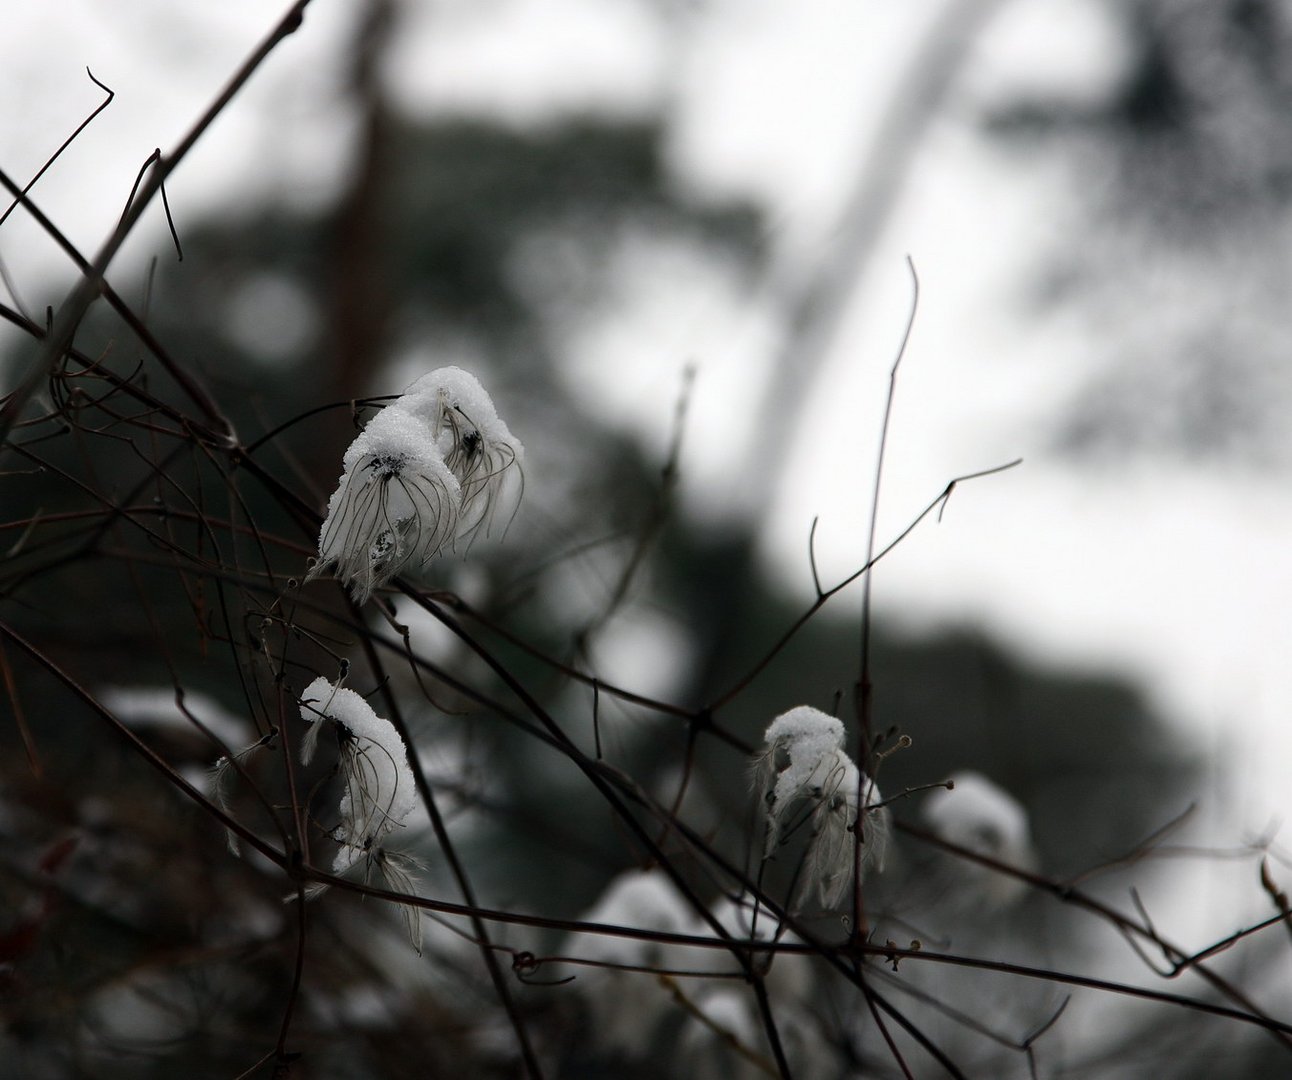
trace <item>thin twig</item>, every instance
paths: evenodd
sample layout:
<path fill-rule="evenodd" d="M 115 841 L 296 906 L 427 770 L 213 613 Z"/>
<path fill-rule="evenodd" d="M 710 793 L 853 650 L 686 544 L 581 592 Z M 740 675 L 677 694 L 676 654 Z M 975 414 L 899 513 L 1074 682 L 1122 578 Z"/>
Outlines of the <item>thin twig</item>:
<path fill-rule="evenodd" d="M 872 783 L 870 759 L 873 742 L 873 682 L 871 674 L 872 599 L 873 573 L 866 573 L 863 584 L 859 674 L 856 686 L 856 704 L 858 723 L 856 760 L 859 764 L 856 797 L 858 808 L 866 807 L 866 787 Z M 912 296 L 907 320 L 899 347 L 889 374 L 888 388 L 880 430 L 879 444 L 873 480 L 865 565 L 871 567 L 874 563 L 882 482 L 899 369 L 906 355 L 919 307 L 919 279 L 912 259 L 907 255 L 907 266 L 911 276 Z M 864 815 L 859 814 L 857 826 L 854 830 L 852 881 L 852 934 L 863 937 L 867 932 L 862 885 L 863 847 L 864 839 L 860 825 Z"/>
<path fill-rule="evenodd" d="M 46 161 L 34 176 L 21 190 L 20 195 L 13 200 L 0 217 L 1 226 L 26 195 L 62 154 L 97 116 L 109 106 L 115 97 L 115 92 L 95 77 L 87 65 L 86 73 L 90 80 L 105 93 L 106 97 L 78 126 Z"/>
<path fill-rule="evenodd" d="M 123 243 L 163 184 L 276 47 L 299 28 L 311 0 L 296 0 L 234 74 L 229 82 L 171 153 L 159 160 L 141 189 L 129 212 L 103 244 L 91 263 L 84 268 L 82 277 L 58 311 L 42 356 L 0 411 L 0 441 L 4 440 L 34 391 L 55 368 L 71 345 L 77 329 L 90 305 L 106 286 L 105 273 Z M 227 421 L 211 399 L 186 372 L 177 368 L 171 372 L 209 419 L 217 423 L 227 432 L 232 431 Z M 28 197 L 19 191 L 20 200 L 30 208 Z"/>

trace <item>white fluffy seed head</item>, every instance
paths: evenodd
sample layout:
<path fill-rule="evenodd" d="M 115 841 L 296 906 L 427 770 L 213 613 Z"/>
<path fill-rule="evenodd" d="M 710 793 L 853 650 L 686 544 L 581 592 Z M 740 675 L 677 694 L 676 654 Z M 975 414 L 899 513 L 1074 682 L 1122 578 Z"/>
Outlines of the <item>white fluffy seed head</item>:
<path fill-rule="evenodd" d="M 523 447 L 497 415 L 490 397 L 471 374 L 455 367 L 445 367 L 416 380 L 400 398 L 377 414 L 352 443 L 343 457 L 343 471 L 320 533 L 318 559 L 305 578 L 309 580 L 332 568 L 360 603 L 404 569 L 421 566 L 448 547 L 464 541 L 467 547 L 481 534 L 488 535 L 496 523 L 505 530 L 518 505 L 523 489 Z"/>
<path fill-rule="evenodd" d="M 952 843 L 1018 868 L 1032 871 L 1038 862 L 1030 831 L 1029 819 L 1025 808 L 1012 796 L 979 772 L 963 771 L 952 774 L 953 789 L 936 789 L 924 799 L 921 812 L 924 820 L 933 831 Z M 964 880 L 975 886 L 984 898 L 1004 902 L 1019 898 L 1027 891 L 1027 883 L 966 860 L 960 860 L 957 869 Z"/>
<path fill-rule="evenodd" d="M 404 742 L 390 721 L 378 716 L 364 698 L 350 689 L 335 686 L 321 676 L 308 685 L 301 699 L 301 717 L 316 727 L 326 720 L 335 724 L 340 749 L 339 770 L 345 785 L 339 808 L 340 821 L 334 836 L 341 845 L 334 862 L 333 873 L 343 873 L 370 852 L 393 829 L 404 826 L 417 804 L 417 793 Z"/>
<path fill-rule="evenodd" d="M 768 819 L 766 854 L 770 854 L 778 842 L 780 827 L 798 797 L 819 797 L 823 792 L 834 792 L 843 780 L 843 770 L 853 767 L 851 761 L 842 750 L 845 734 L 843 724 L 837 719 L 809 706 L 799 706 L 777 717 L 767 729 L 764 738 L 765 749 L 756 762 L 757 782 Z"/>
<path fill-rule="evenodd" d="M 580 969 L 573 986 L 582 993 L 600 1042 L 631 1059 L 640 1059 L 650 1050 L 657 1030 L 677 1008 L 670 994 L 648 969 L 690 968 L 692 950 L 643 938 L 574 934 L 568 947 L 575 954 L 608 966 L 599 970 Z M 632 870 L 615 877 L 592 907 L 582 915 L 581 921 L 614 925 L 664 933 L 691 933 L 693 910 L 662 869 Z M 620 970 L 616 967 L 647 969 L 642 971 Z"/>
<path fill-rule="evenodd" d="M 860 791 L 865 812 L 860 829 L 862 866 L 882 870 L 889 828 L 887 810 L 875 808 L 882 800 L 874 780 L 862 776 L 843 748 L 846 733 L 841 721 L 814 708 L 801 705 L 777 717 L 765 732 L 765 749 L 755 763 L 756 779 L 766 818 L 765 858 L 774 853 L 794 806 L 806 805 L 812 831 L 805 858 L 803 892 L 815 889 L 823 905 L 832 907 L 841 899 L 852 876 Z"/>
<path fill-rule="evenodd" d="M 523 491 L 523 447 L 498 416 L 491 398 L 473 375 L 452 365 L 427 374 L 411 385 L 397 405 L 429 425 L 439 450 L 461 487 L 461 513 L 456 536 L 470 544 L 482 531 L 487 536 L 496 522 L 505 529 L 516 509 Z"/>
<path fill-rule="evenodd" d="M 318 560 L 306 576 L 308 581 L 331 567 L 360 603 L 406 567 L 423 565 L 452 542 L 459 525 L 461 494 L 459 483 L 443 459 L 425 424 L 392 406 L 374 417 L 349 447 L 343 459 L 344 470 L 320 532 Z"/>

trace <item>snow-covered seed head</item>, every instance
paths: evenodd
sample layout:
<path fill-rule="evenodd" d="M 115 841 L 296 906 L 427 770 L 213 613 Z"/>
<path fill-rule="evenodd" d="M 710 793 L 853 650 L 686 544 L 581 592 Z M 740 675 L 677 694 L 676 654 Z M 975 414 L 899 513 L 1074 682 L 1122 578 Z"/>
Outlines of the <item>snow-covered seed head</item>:
<path fill-rule="evenodd" d="M 844 779 L 844 772 L 852 763 L 842 749 L 845 735 L 842 723 L 837 719 L 809 706 L 800 706 L 781 715 L 768 727 L 764 737 L 765 749 L 756 761 L 757 782 L 767 819 L 765 855 L 770 855 L 778 842 L 781 827 L 790 809 L 798 798 L 820 799 L 825 793 L 834 794 Z"/>
<path fill-rule="evenodd" d="M 755 762 L 756 781 L 766 817 L 765 858 L 771 855 L 781 841 L 794 806 L 804 806 L 812 831 L 805 858 L 803 891 L 815 887 L 822 904 L 830 908 L 841 899 L 852 876 L 856 838 L 860 831 L 862 865 L 881 870 L 888 832 L 888 813 L 877 806 L 882 800 L 874 780 L 861 774 L 843 749 L 845 734 L 841 721 L 814 708 L 801 705 L 777 717 L 765 732 L 765 749 Z M 864 812 L 858 831 L 858 794 L 864 790 Z"/>
<path fill-rule="evenodd" d="M 569 952 L 605 966 L 601 971 L 580 973 L 573 986 L 583 995 L 600 1043 L 634 1061 L 645 1056 L 654 1044 L 656 1032 L 675 1009 L 673 997 L 648 970 L 691 969 L 695 962 L 690 950 L 675 945 L 646 938 L 574 934 L 567 945 Z M 632 870 L 615 877 L 592 907 L 581 916 L 581 921 L 628 927 L 667 934 L 694 933 L 694 911 L 662 869 Z"/>
<path fill-rule="evenodd" d="M 405 745 L 393 725 L 376 714 L 361 695 L 319 677 L 307 687 L 301 699 L 301 717 L 316 727 L 327 720 L 334 724 L 339 750 L 338 771 L 345 784 L 339 807 L 339 823 L 333 834 L 340 846 L 334 861 L 333 873 L 342 874 L 370 854 L 393 829 L 404 826 L 417 804 L 417 795 Z M 312 754 L 313 741 L 307 739 L 302 750 Z"/>
<path fill-rule="evenodd" d="M 494 403 L 475 377 L 457 367 L 444 367 L 416 380 L 397 404 L 428 422 L 442 456 L 461 487 L 461 511 L 456 535 L 470 544 L 482 531 L 487 535 L 498 520 L 505 530 L 518 505 L 523 489 L 523 447 L 496 413 Z"/>
<path fill-rule="evenodd" d="M 458 529 L 461 498 L 459 482 L 444 460 L 426 425 L 404 411 L 391 406 L 374 417 L 351 445 L 343 459 L 344 471 L 331 498 L 319 538 L 319 558 L 306 577 L 310 580 L 332 567 L 360 603 L 406 567 L 423 565 L 453 541 Z"/>
<path fill-rule="evenodd" d="M 1033 870 L 1038 862 L 1032 841 L 1027 811 L 1015 798 L 980 773 L 963 770 L 952 775 L 953 789 L 936 789 L 923 800 L 922 817 L 932 830 L 950 842 L 1020 869 Z M 982 898 L 1005 902 L 1016 899 L 1027 891 L 1027 883 L 966 860 L 958 860 L 957 869 L 963 880 L 976 888 Z"/>

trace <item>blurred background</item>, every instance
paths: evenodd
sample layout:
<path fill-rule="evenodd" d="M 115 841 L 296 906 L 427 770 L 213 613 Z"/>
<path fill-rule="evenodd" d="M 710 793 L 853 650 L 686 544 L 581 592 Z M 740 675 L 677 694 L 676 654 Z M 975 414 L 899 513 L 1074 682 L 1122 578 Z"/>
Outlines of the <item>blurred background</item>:
<path fill-rule="evenodd" d="M 1042 872 L 1064 881 L 1116 860 L 1184 813 L 1168 852 L 1099 874 L 1092 887 L 1129 909 L 1131 884 L 1157 928 L 1192 952 L 1272 912 L 1258 869 L 1292 880 L 1280 846 L 1292 745 L 1286 714 L 1292 622 L 1292 389 L 1286 295 L 1292 275 L 1292 14 L 1273 0 L 955 0 L 897 5 L 851 0 L 314 0 L 301 30 L 285 41 L 166 185 L 184 261 L 155 206 L 115 261 L 111 278 L 175 355 L 197 368 L 248 444 L 311 408 L 400 391 L 426 370 L 452 363 L 475 371 L 526 448 L 526 499 L 506 538 L 431 574 L 512 631 L 607 682 L 692 709 L 720 700 L 719 720 L 751 745 L 774 715 L 802 702 L 851 718 L 860 639 L 861 585 L 843 591 L 737 696 L 723 699 L 814 598 L 812 565 L 826 588 L 863 566 L 888 377 L 920 289 L 886 446 L 877 537 L 887 545 L 956 477 L 1023 458 L 1022 466 L 959 486 L 940 520 L 926 519 L 875 571 L 874 727 L 913 739 L 881 772 L 886 795 L 974 769 L 1020 802 Z M 3 879 L 14 913 L 30 902 L 39 860 L 69 828 L 90 836 L 73 855 L 59 941 L 6 968 L 7 1076 L 238 1076 L 290 976 L 272 949 L 236 980 L 222 968 L 248 933 L 289 935 L 272 889 L 224 881 L 200 917 L 184 880 L 171 883 L 171 938 L 143 946 L 130 902 L 148 876 L 112 846 L 154 820 L 155 782 L 125 760 L 106 765 L 93 718 L 41 716 L 42 678 L 17 670 L 38 748 L 67 788 L 57 801 L 31 776 L 15 724 L 5 723 L 0 823 L 14 850 Z M 147 154 L 174 146 L 275 16 L 250 0 L 211 6 L 59 0 L 9 11 L 0 45 L 0 168 L 23 184 L 103 97 L 85 68 L 117 95 L 31 191 L 38 204 L 87 255 L 111 232 Z M 568 918 L 590 909 L 616 873 L 642 862 L 572 768 L 455 704 L 410 718 L 484 902 Z M 170 683 L 149 649 L 161 625 L 192 626 L 193 599 L 156 584 L 155 611 L 133 602 L 141 586 L 99 563 L 57 572 L 10 561 L 3 610 L 91 685 L 124 693 L 113 708 L 162 740 L 143 691 Z M 1122 940 L 1041 897 L 984 900 L 970 912 L 925 898 L 930 853 L 900 838 L 872 905 L 906 934 L 1141 982 L 1151 976 Z M 1202 1022 L 1168 1055 L 1171 1018 L 1079 996 L 1051 1035 L 1041 1075 L 1137 1076 L 1283 1075 L 1287 1055 L 1269 1038 Z M 751 805 L 743 757 L 655 712 L 602 697 L 595 735 L 604 754 L 708 836 L 748 860 Z M 301 1075 L 437 1075 L 448 1046 L 381 1040 L 445 1004 L 446 960 L 432 978 L 402 955 L 370 964 L 363 993 L 322 962 L 301 1024 L 337 1048 Z M 76 280 L 75 267 L 21 209 L 0 225 L 6 305 L 40 324 Z M 271 465 L 321 510 L 355 425 L 344 408 L 291 426 L 267 445 Z M 530 994 L 562 1076 L 626 1075 L 623 1062 L 571 1037 L 576 993 Z M 196 643 L 176 640 L 172 669 L 251 742 L 246 692 Z M 1224 959 L 1257 1000 L 1278 1002 L 1286 947 L 1277 927 Z M 590 691 L 518 653 L 508 658 L 592 749 Z M 79 506 L 77 490 L 10 467 L 5 520 Z M 446 1026 L 479 1075 L 507 1075 L 506 1033 L 472 1031 L 458 1017 Z M 925 977 L 928 993 L 976 997 L 986 1022 L 1038 1028 L 1062 996 L 1028 1010 Z M 9 389 L 38 349 L 17 327 L 0 324 L 0 375 Z M 838 1076 L 894 1070 L 862 1033 L 846 1031 Z M 139 351 L 96 316 L 77 343 L 129 368 Z M 401 606 L 421 652 L 484 679 L 435 629 Z M 1023 1054 L 973 1045 L 974 1075 L 1029 1075 Z M 180 1020 L 158 1005 L 178 968 L 196 971 Z M 254 867 L 220 865 L 215 834 L 202 874 L 254 876 Z M 99 482 L 129 487 L 131 463 L 102 459 Z M 452 893 L 428 836 L 429 896 Z M 113 635 L 83 621 L 86 598 L 114 616 Z M 479 981 L 476 952 L 437 945 Z M 919 793 L 892 806 L 898 819 L 921 819 Z M 203 744 L 167 751 L 199 768 Z M 630 1067 L 659 1076 L 660 1049 Z"/>

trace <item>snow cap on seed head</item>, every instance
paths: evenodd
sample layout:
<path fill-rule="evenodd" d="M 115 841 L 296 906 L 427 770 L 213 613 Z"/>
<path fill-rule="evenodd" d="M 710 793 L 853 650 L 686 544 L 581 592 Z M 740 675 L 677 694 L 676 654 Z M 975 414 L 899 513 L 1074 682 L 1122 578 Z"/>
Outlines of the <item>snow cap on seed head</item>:
<path fill-rule="evenodd" d="M 861 824 L 862 866 L 871 865 L 881 871 L 888 832 L 888 813 L 876 805 L 883 801 L 874 780 L 861 774 L 843 748 L 846 733 L 841 721 L 809 706 L 798 706 L 777 717 L 764 733 L 765 749 L 756 762 L 757 783 L 764 805 L 767 829 L 764 858 L 769 857 L 781 841 L 782 829 L 793 807 L 804 802 L 810 807 L 812 834 L 805 857 L 804 890 L 816 887 L 821 902 L 829 908 L 840 900 L 852 875 L 859 792 L 864 789 L 865 812 Z"/>
<path fill-rule="evenodd" d="M 409 565 L 422 566 L 454 540 L 459 524 L 461 493 L 459 482 L 445 462 L 427 428 L 413 416 L 392 406 L 373 417 L 347 450 L 343 458 L 343 473 L 331 498 L 319 538 L 319 559 L 306 575 L 308 581 L 332 567 L 360 603 Z"/>
<path fill-rule="evenodd" d="M 379 717 L 360 694 L 319 677 L 307 687 L 301 699 L 301 717 L 313 725 L 302 744 L 302 762 L 307 765 L 313 754 L 321 725 L 326 720 L 337 726 L 341 751 L 339 769 L 345 784 L 339 808 L 340 823 L 334 834 L 341 846 L 334 861 L 333 873 L 344 873 L 394 829 L 405 825 L 418 803 L 416 789 L 404 742 L 389 720 Z"/>
<path fill-rule="evenodd" d="M 481 531 L 488 533 L 495 520 L 501 520 L 504 528 L 514 513 L 523 490 L 523 446 L 497 414 L 493 401 L 474 376 L 455 366 L 446 366 L 416 380 L 396 404 L 430 425 L 437 446 L 461 487 L 461 516 L 457 537 L 472 542 Z"/>

